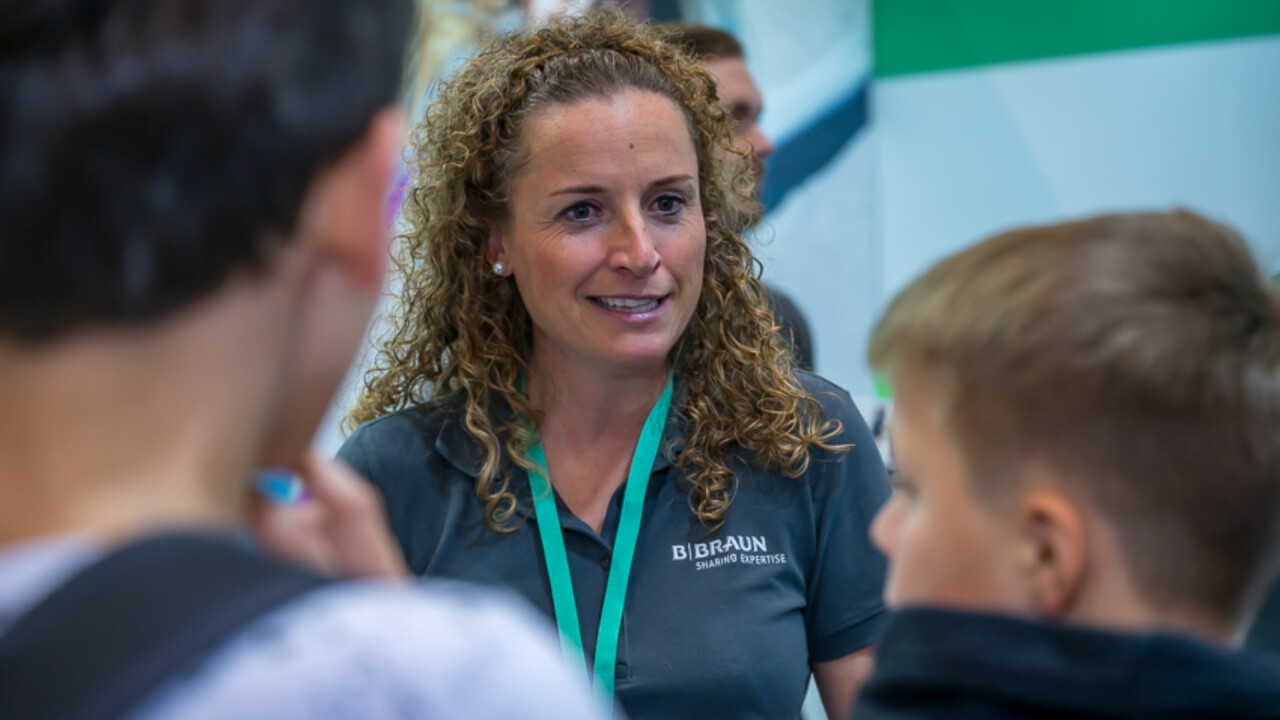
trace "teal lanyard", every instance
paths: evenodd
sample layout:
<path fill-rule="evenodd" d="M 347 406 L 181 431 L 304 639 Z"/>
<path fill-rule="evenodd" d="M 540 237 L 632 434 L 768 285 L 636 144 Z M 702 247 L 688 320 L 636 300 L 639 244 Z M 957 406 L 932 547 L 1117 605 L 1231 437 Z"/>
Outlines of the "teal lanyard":
<path fill-rule="evenodd" d="M 669 377 L 661 395 L 645 421 L 631 461 L 601 612 L 594 659 L 594 674 L 596 686 L 611 704 L 614 690 L 618 642 L 628 582 L 642 517 L 644 500 L 649 479 L 659 448 L 672 395 L 672 383 Z M 542 445 L 539 440 L 529 451 L 529 457 L 538 470 L 530 475 L 536 518 L 549 577 L 554 612 L 566 661 L 585 675 L 586 669 L 581 628 L 558 512 L 549 481 L 549 473 Z"/>

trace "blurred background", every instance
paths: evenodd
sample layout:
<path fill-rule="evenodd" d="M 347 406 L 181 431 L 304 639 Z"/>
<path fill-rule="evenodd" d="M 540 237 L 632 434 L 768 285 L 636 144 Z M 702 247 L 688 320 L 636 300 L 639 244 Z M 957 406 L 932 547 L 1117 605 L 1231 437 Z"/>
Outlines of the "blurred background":
<path fill-rule="evenodd" d="M 934 261 L 1000 229 L 1110 210 L 1187 206 L 1235 226 L 1247 237 L 1267 271 L 1280 273 L 1280 0 L 690 0 L 425 0 L 405 103 L 414 119 L 421 119 L 435 81 L 451 72 L 490 36 L 554 14 L 610 5 L 643 20 L 696 22 L 721 27 L 741 39 L 750 71 L 765 97 L 761 127 L 775 145 L 762 193 L 768 211 L 753 241 L 767 280 L 790 294 L 807 317 L 814 336 L 816 371 L 849 389 L 870 419 L 877 411 L 874 385 L 862 356 L 871 323 L 893 293 Z M 355 393 L 354 375 L 319 438 L 322 449 L 334 451 L 342 440 L 338 420 Z"/>

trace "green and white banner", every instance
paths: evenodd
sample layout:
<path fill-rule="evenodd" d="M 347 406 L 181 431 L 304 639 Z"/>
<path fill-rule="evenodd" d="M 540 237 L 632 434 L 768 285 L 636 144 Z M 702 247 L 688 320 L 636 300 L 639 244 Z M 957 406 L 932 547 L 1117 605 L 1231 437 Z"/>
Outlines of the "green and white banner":
<path fill-rule="evenodd" d="M 1236 226 L 1248 237 L 1265 266 L 1280 270 L 1280 3 L 1276 0 L 879 0 L 874 6 L 873 140 L 878 150 L 883 290 L 889 295 L 934 260 L 1000 228 L 1109 210 L 1188 206 Z"/>

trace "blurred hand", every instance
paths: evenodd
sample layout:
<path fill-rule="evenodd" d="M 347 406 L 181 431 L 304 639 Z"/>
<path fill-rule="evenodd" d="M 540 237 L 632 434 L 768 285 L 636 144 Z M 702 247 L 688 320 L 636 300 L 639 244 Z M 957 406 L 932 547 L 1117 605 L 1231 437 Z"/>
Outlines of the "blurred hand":
<path fill-rule="evenodd" d="M 256 493 L 251 510 L 251 524 L 257 540 L 264 551 L 277 557 L 330 575 L 365 578 L 408 579 L 410 573 L 388 526 L 381 502 L 375 491 L 349 468 L 340 462 L 323 459 L 309 450 L 296 470 L 304 488 L 305 499 L 297 503 L 282 505 Z"/>

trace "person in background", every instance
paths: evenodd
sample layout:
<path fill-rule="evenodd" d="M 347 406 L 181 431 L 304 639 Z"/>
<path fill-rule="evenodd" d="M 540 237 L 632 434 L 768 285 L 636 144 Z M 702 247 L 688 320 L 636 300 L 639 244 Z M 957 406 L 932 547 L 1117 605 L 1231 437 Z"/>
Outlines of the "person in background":
<path fill-rule="evenodd" d="M 719 104 L 731 118 L 735 137 L 741 149 L 750 157 L 758 186 L 763 181 L 766 168 L 765 162 L 774 152 L 774 145 L 760 128 L 759 119 L 763 109 L 763 98 L 747 67 L 742 46 L 734 36 L 720 29 L 702 25 L 673 23 L 662 26 L 674 32 L 673 41 L 692 54 L 715 79 Z M 796 303 L 779 288 L 765 283 L 769 305 L 779 325 L 779 332 L 793 350 L 798 367 L 809 370 L 814 368 L 814 343 L 808 321 Z"/>
<path fill-rule="evenodd" d="M 853 715 L 860 720 L 1036 718 L 1280 718 L 1280 663 L 1238 646 L 1276 572 L 1280 515 L 1280 291 L 1265 284 L 1245 245 L 1233 231 L 1185 210 L 1166 213 L 1112 215 L 1001 234 L 936 264 L 895 298 L 873 332 L 868 358 L 897 390 L 892 430 L 896 493 L 874 521 L 873 536 L 891 560 L 886 599 L 898 609 L 878 647 L 877 664 Z"/>
<path fill-rule="evenodd" d="M 797 369 L 774 328 L 743 232 L 755 219 L 752 175 L 716 100 L 713 79 L 660 32 L 609 13 L 591 13 L 505 36 L 486 47 L 445 84 L 416 137 L 416 179 L 405 204 L 409 232 L 401 238 L 403 290 L 392 326 L 352 418 L 361 424 L 340 452 L 383 496 L 394 532 L 413 572 L 513 587 L 558 622 L 568 659 L 590 671 L 602 694 L 615 696 L 631 718 L 796 718 L 812 674 L 832 715 L 844 716 L 866 671 L 882 613 L 883 559 L 868 538 L 869 521 L 889 492 L 880 455 L 846 391 Z"/>
<path fill-rule="evenodd" d="M 396 101 L 411 0 L 189 0 L 185 2 L 23 0 L 0 2 L 0 460 L 0 718 L 599 718 L 597 702 L 560 663 L 550 631 L 514 601 L 449 583 L 338 582 L 254 556 L 237 539 L 251 491 L 252 468 L 266 461 L 298 463 L 310 493 L 307 514 L 325 524 L 304 548 L 279 530 L 292 526 L 291 516 L 259 504 L 264 538 L 342 572 L 393 576 L 404 570 L 389 534 L 364 522 L 377 508 L 374 494 L 347 470 L 305 455 L 305 444 L 351 358 L 382 285 L 388 248 L 382 206 L 402 130 Z"/>

